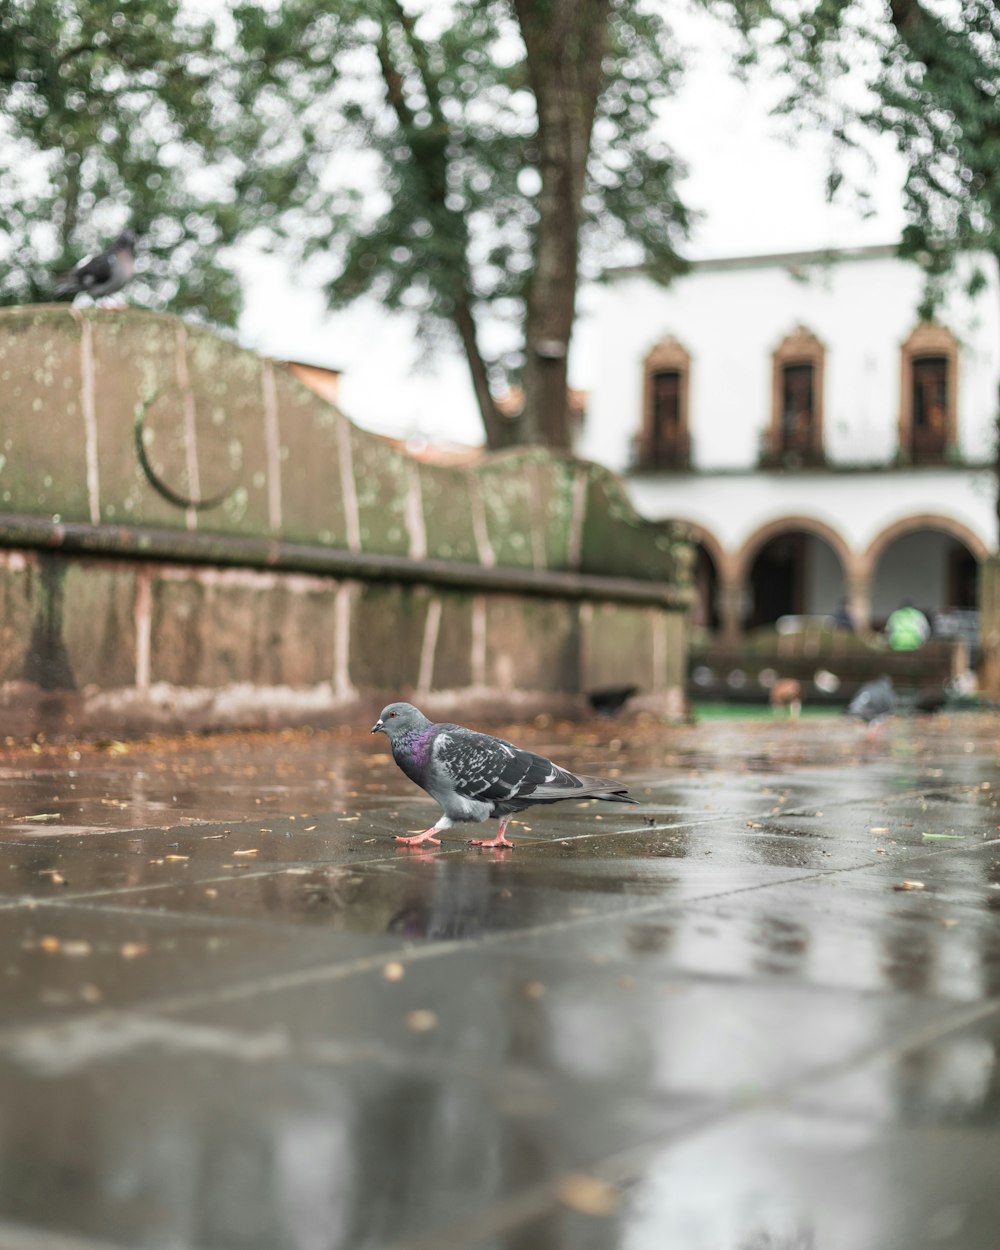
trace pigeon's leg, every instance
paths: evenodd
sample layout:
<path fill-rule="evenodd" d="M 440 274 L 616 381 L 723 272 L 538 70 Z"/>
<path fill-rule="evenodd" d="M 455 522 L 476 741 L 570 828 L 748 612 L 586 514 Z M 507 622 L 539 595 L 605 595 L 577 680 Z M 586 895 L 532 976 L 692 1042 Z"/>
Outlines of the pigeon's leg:
<path fill-rule="evenodd" d="M 427 842 L 438 845 L 441 839 L 433 835 L 443 830 L 451 827 L 452 823 L 447 817 L 442 816 L 435 825 L 420 833 L 410 836 L 396 835 L 395 841 L 407 845 L 416 845 Z"/>
<path fill-rule="evenodd" d="M 492 839 L 488 840 L 484 839 L 470 839 L 469 844 L 475 846 L 489 848 L 504 847 L 511 848 L 515 845 L 507 839 L 505 835 L 505 830 L 511 818 L 510 813 L 501 820 L 496 836 Z"/>

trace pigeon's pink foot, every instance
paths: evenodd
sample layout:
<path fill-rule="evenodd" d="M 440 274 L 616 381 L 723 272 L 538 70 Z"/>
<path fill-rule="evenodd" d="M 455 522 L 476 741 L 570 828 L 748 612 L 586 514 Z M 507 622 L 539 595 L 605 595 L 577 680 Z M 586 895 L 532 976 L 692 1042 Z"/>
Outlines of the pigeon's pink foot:
<path fill-rule="evenodd" d="M 507 848 L 512 849 L 516 845 L 501 835 L 497 835 L 496 837 L 490 840 L 480 839 L 469 839 L 469 845 L 482 848 Z"/>
<path fill-rule="evenodd" d="M 435 828 L 431 827 L 421 833 L 410 836 L 395 836 L 395 842 L 413 846 L 423 843 L 430 843 L 436 845 L 440 845 L 440 839 L 434 836 Z"/>
<path fill-rule="evenodd" d="M 483 839 L 469 839 L 469 845 L 486 848 L 496 848 L 500 847 L 513 848 L 514 844 L 505 837 L 505 832 L 510 816 L 502 821 L 494 838 L 489 840 Z"/>

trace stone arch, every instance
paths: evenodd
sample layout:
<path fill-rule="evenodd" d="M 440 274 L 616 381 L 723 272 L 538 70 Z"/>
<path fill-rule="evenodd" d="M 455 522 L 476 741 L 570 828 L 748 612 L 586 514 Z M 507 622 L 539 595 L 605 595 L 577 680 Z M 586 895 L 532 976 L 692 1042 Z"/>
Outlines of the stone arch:
<path fill-rule="evenodd" d="M 770 622 L 782 615 L 814 612 L 833 613 L 843 601 L 851 599 L 855 580 L 856 561 L 853 553 L 840 533 L 825 522 L 809 516 L 791 515 L 763 524 L 746 539 L 737 556 L 740 618 L 752 626 Z M 765 559 L 773 564 L 769 571 L 759 566 Z M 777 550 L 767 552 L 772 543 Z"/>
<path fill-rule="evenodd" d="M 812 534 L 826 542 L 836 552 L 846 576 L 854 571 L 856 559 L 854 553 L 840 533 L 827 523 L 815 518 L 803 515 L 789 515 L 764 524 L 754 531 L 744 542 L 735 557 L 735 567 L 744 576 L 748 570 L 749 564 L 763 546 L 772 539 L 788 532 L 801 531 Z"/>
<path fill-rule="evenodd" d="M 682 524 L 691 532 L 691 537 L 700 551 L 696 553 L 693 569 L 696 599 L 690 619 L 695 627 L 714 633 L 722 626 L 725 615 L 724 601 L 727 587 L 732 583 L 732 558 L 712 532 L 696 522 L 682 520 Z"/>
<path fill-rule="evenodd" d="M 988 546 L 972 529 L 963 523 L 942 514 L 930 513 L 920 513 L 902 519 L 884 528 L 868 545 L 861 558 L 867 571 L 873 572 L 885 548 L 908 532 L 923 529 L 930 529 L 945 532 L 964 544 L 980 563 L 991 554 Z"/>
<path fill-rule="evenodd" d="M 959 608 L 974 608 L 977 603 L 977 568 L 990 554 L 987 544 L 964 523 L 942 514 L 922 513 L 905 517 L 886 527 L 873 539 L 864 553 L 865 571 L 870 590 L 873 623 L 878 626 L 903 599 L 912 599 L 926 612 Z M 929 535 L 929 539 L 921 544 L 917 535 Z M 907 550 L 907 538 L 914 539 Z"/>
<path fill-rule="evenodd" d="M 719 572 L 720 576 L 727 576 L 735 566 L 733 555 L 725 549 L 713 532 L 701 524 L 682 517 L 674 518 L 691 531 L 694 541 L 702 545 L 711 557 Z"/>

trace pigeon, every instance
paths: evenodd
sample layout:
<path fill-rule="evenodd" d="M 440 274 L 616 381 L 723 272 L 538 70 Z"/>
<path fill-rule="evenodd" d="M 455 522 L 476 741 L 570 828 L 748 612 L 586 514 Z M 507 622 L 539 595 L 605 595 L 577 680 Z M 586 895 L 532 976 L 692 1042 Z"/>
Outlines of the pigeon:
<path fill-rule="evenodd" d="M 591 798 L 635 804 L 625 787 L 613 780 L 575 775 L 538 754 L 519 748 L 508 741 L 450 723 L 433 723 L 410 703 L 396 702 L 385 706 L 371 731 L 387 735 L 394 759 L 402 771 L 436 800 L 444 812 L 435 825 L 414 836 L 397 836 L 395 840 L 404 844 L 441 843 L 436 835 L 458 823 L 500 817 L 499 829 L 493 839 L 470 839 L 470 845 L 493 848 L 514 846 L 504 835 L 512 814 L 536 804 L 547 804 L 569 799 Z"/>
<path fill-rule="evenodd" d="M 868 736 L 872 737 L 884 721 L 897 707 L 897 697 L 890 676 L 885 675 L 862 685 L 852 698 L 846 710 L 847 715 L 865 722 L 868 726 Z"/>
<path fill-rule="evenodd" d="M 89 294 L 94 300 L 119 292 L 134 274 L 134 250 L 136 238 L 134 230 L 128 229 L 120 234 L 113 244 L 101 252 L 83 259 L 68 273 L 59 279 L 54 291 L 55 299 L 72 298 L 81 293 Z"/>

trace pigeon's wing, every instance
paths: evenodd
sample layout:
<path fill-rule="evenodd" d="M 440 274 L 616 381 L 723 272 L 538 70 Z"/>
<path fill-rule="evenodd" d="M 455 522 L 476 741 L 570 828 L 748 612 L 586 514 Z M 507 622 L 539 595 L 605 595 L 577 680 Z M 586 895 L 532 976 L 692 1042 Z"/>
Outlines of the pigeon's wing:
<path fill-rule="evenodd" d="M 434 785 L 442 785 L 464 798 L 485 802 L 504 803 L 514 800 L 553 801 L 577 794 L 595 780 L 577 777 L 543 757 L 495 737 L 456 727 L 442 732 L 435 738 L 431 758 L 431 777 Z"/>
<path fill-rule="evenodd" d="M 116 256 L 113 250 L 107 250 L 82 261 L 72 272 L 80 291 L 86 292 L 95 287 L 103 286 L 111 280 L 116 268 Z"/>

